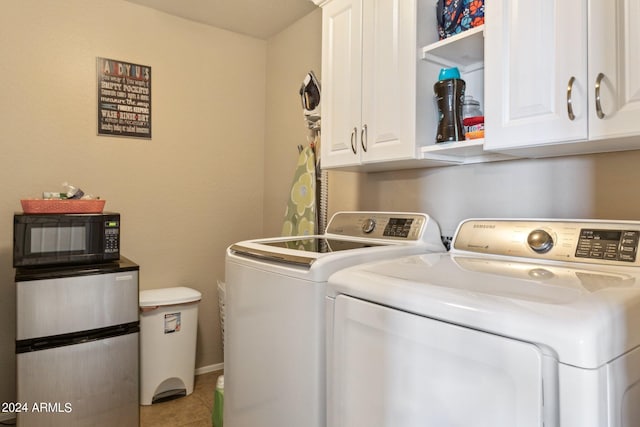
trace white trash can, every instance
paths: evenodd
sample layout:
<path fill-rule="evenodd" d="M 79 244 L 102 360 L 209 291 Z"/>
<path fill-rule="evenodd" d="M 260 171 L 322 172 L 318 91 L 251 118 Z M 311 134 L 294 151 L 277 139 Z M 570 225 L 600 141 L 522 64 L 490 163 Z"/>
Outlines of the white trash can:
<path fill-rule="evenodd" d="M 195 358 L 198 312 L 198 303 L 201 298 L 201 293 L 193 289 L 185 287 L 167 288 L 141 291 L 139 296 L 140 316 L 140 405 L 147 405 L 191 394 L 193 390 L 195 370 Z"/>

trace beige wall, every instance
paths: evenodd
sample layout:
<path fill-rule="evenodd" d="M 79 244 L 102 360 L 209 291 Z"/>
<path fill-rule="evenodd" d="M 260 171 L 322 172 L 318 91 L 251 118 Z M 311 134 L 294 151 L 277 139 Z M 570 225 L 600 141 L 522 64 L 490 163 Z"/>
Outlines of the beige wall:
<path fill-rule="evenodd" d="M 308 144 L 308 130 L 304 121 L 299 91 L 303 79 L 311 69 L 321 81 L 321 53 L 322 13 L 321 9 L 317 9 L 268 41 L 267 70 L 267 88 L 265 156 L 264 232 L 267 237 L 280 235 L 286 204 L 292 182 L 297 156 L 297 146 Z M 359 209 L 359 186 L 363 176 L 357 173 L 330 171 L 328 181 L 330 194 L 328 208 L 328 217 L 339 210 Z"/>
<path fill-rule="evenodd" d="M 141 264 L 141 289 L 186 285 L 201 291 L 196 367 L 205 367 L 222 362 L 218 316 L 216 280 L 224 278 L 224 252 L 227 245 L 238 240 L 262 235 L 265 115 L 266 42 L 183 20 L 120 0 L 27 0 L 3 3 L 0 18 L 0 118 L 0 181 L 2 188 L 0 204 L 0 402 L 14 401 L 15 290 L 12 265 L 12 213 L 20 209 L 19 199 L 37 196 L 44 190 L 56 191 L 65 180 L 107 200 L 106 209 L 122 213 L 122 254 Z M 96 60 L 99 56 L 152 66 L 152 141 L 96 136 Z"/>
<path fill-rule="evenodd" d="M 319 77 L 321 72 L 321 31 L 322 15 L 321 10 L 317 9 L 272 38 L 268 40 L 266 104 L 266 128 L 264 158 L 265 173 L 264 178 L 265 191 L 264 204 L 264 231 L 266 236 L 280 236 L 287 201 L 298 157 L 297 145 L 308 145 L 307 137 L 308 131 L 304 120 L 299 91 L 300 87 L 305 76 L 312 69 Z"/>

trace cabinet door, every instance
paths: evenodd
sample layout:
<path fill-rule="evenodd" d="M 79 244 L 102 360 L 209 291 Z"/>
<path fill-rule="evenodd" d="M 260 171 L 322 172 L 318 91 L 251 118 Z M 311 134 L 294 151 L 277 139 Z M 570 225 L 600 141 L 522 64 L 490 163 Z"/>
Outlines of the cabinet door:
<path fill-rule="evenodd" d="M 590 100 L 589 135 L 590 139 L 631 136 L 640 134 L 640 60 L 640 27 L 636 24 L 640 16 L 640 3 L 636 0 L 591 0 L 590 4 L 589 27 L 589 92 Z M 595 85 L 601 72 L 602 76 L 600 83 L 600 105 L 603 116 L 598 115 L 595 96 Z"/>
<path fill-rule="evenodd" d="M 362 64 L 361 53 L 362 39 L 361 24 L 362 0 L 334 0 L 323 6 L 322 78 L 323 82 L 322 105 L 322 125 L 323 129 L 322 148 L 322 168 L 359 164 L 360 154 L 361 92 L 361 76 Z"/>
<path fill-rule="evenodd" d="M 417 10 L 416 0 L 376 0 L 365 3 L 363 10 L 362 87 L 362 124 L 360 130 L 360 141 L 363 161 L 368 162 L 414 158 L 415 154 L 416 88 L 416 44 Z"/>
<path fill-rule="evenodd" d="M 585 0 L 493 0 L 486 5 L 485 44 L 485 149 L 509 149 L 583 140 L 587 139 L 588 124 L 587 99 L 587 5 Z M 571 102 L 575 118 L 571 120 L 568 113 L 568 85 L 573 77 Z"/>

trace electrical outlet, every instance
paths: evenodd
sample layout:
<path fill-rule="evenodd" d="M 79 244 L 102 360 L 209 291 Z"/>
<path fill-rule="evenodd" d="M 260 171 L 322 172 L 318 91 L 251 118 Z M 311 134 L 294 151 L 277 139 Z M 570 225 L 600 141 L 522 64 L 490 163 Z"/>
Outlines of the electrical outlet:
<path fill-rule="evenodd" d="M 451 248 L 451 245 L 453 237 L 451 236 L 441 236 L 441 238 L 442 242 L 447 250 L 448 252 Z"/>

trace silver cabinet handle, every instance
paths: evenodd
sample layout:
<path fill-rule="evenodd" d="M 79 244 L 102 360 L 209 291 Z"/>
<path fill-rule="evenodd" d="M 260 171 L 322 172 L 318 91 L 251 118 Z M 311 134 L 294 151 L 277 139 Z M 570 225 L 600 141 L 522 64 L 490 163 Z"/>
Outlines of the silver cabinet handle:
<path fill-rule="evenodd" d="M 605 76 L 603 73 L 599 73 L 596 79 L 595 86 L 595 102 L 597 117 L 602 120 L 605 116 L 604 112 L 603 112 L 601 107 L 600 90 L 600 86 L 602 81 Z"/>
<path fill-rule="evenodd" d="M 363 149 L 364 152 L 367 152 L 367 135 L 368 131 L 367 129 L 367 125 L 365 124 L 362 129 L 361 132 L 361 145 Z"/>
<path fill-rule="evenodd" d="M 572 91 L 575 80 L 575 76 L 572 76 L 569 81 L 568 83 L 567 90 L 567 108 L 568 116 L 569 120 L 573 121 L 575 118 L 575 116 L 573 112 L 572 103 Z"/>
<path fill-rule="evenodd" d="M 357 153 L 357 145 L 356 141 L 357 137 L 357 129 L 358 128 L 354 127 L 352 133 L 351 131 L 351 136 L 350 140 L 352 152 L 355 154 Z"/>

